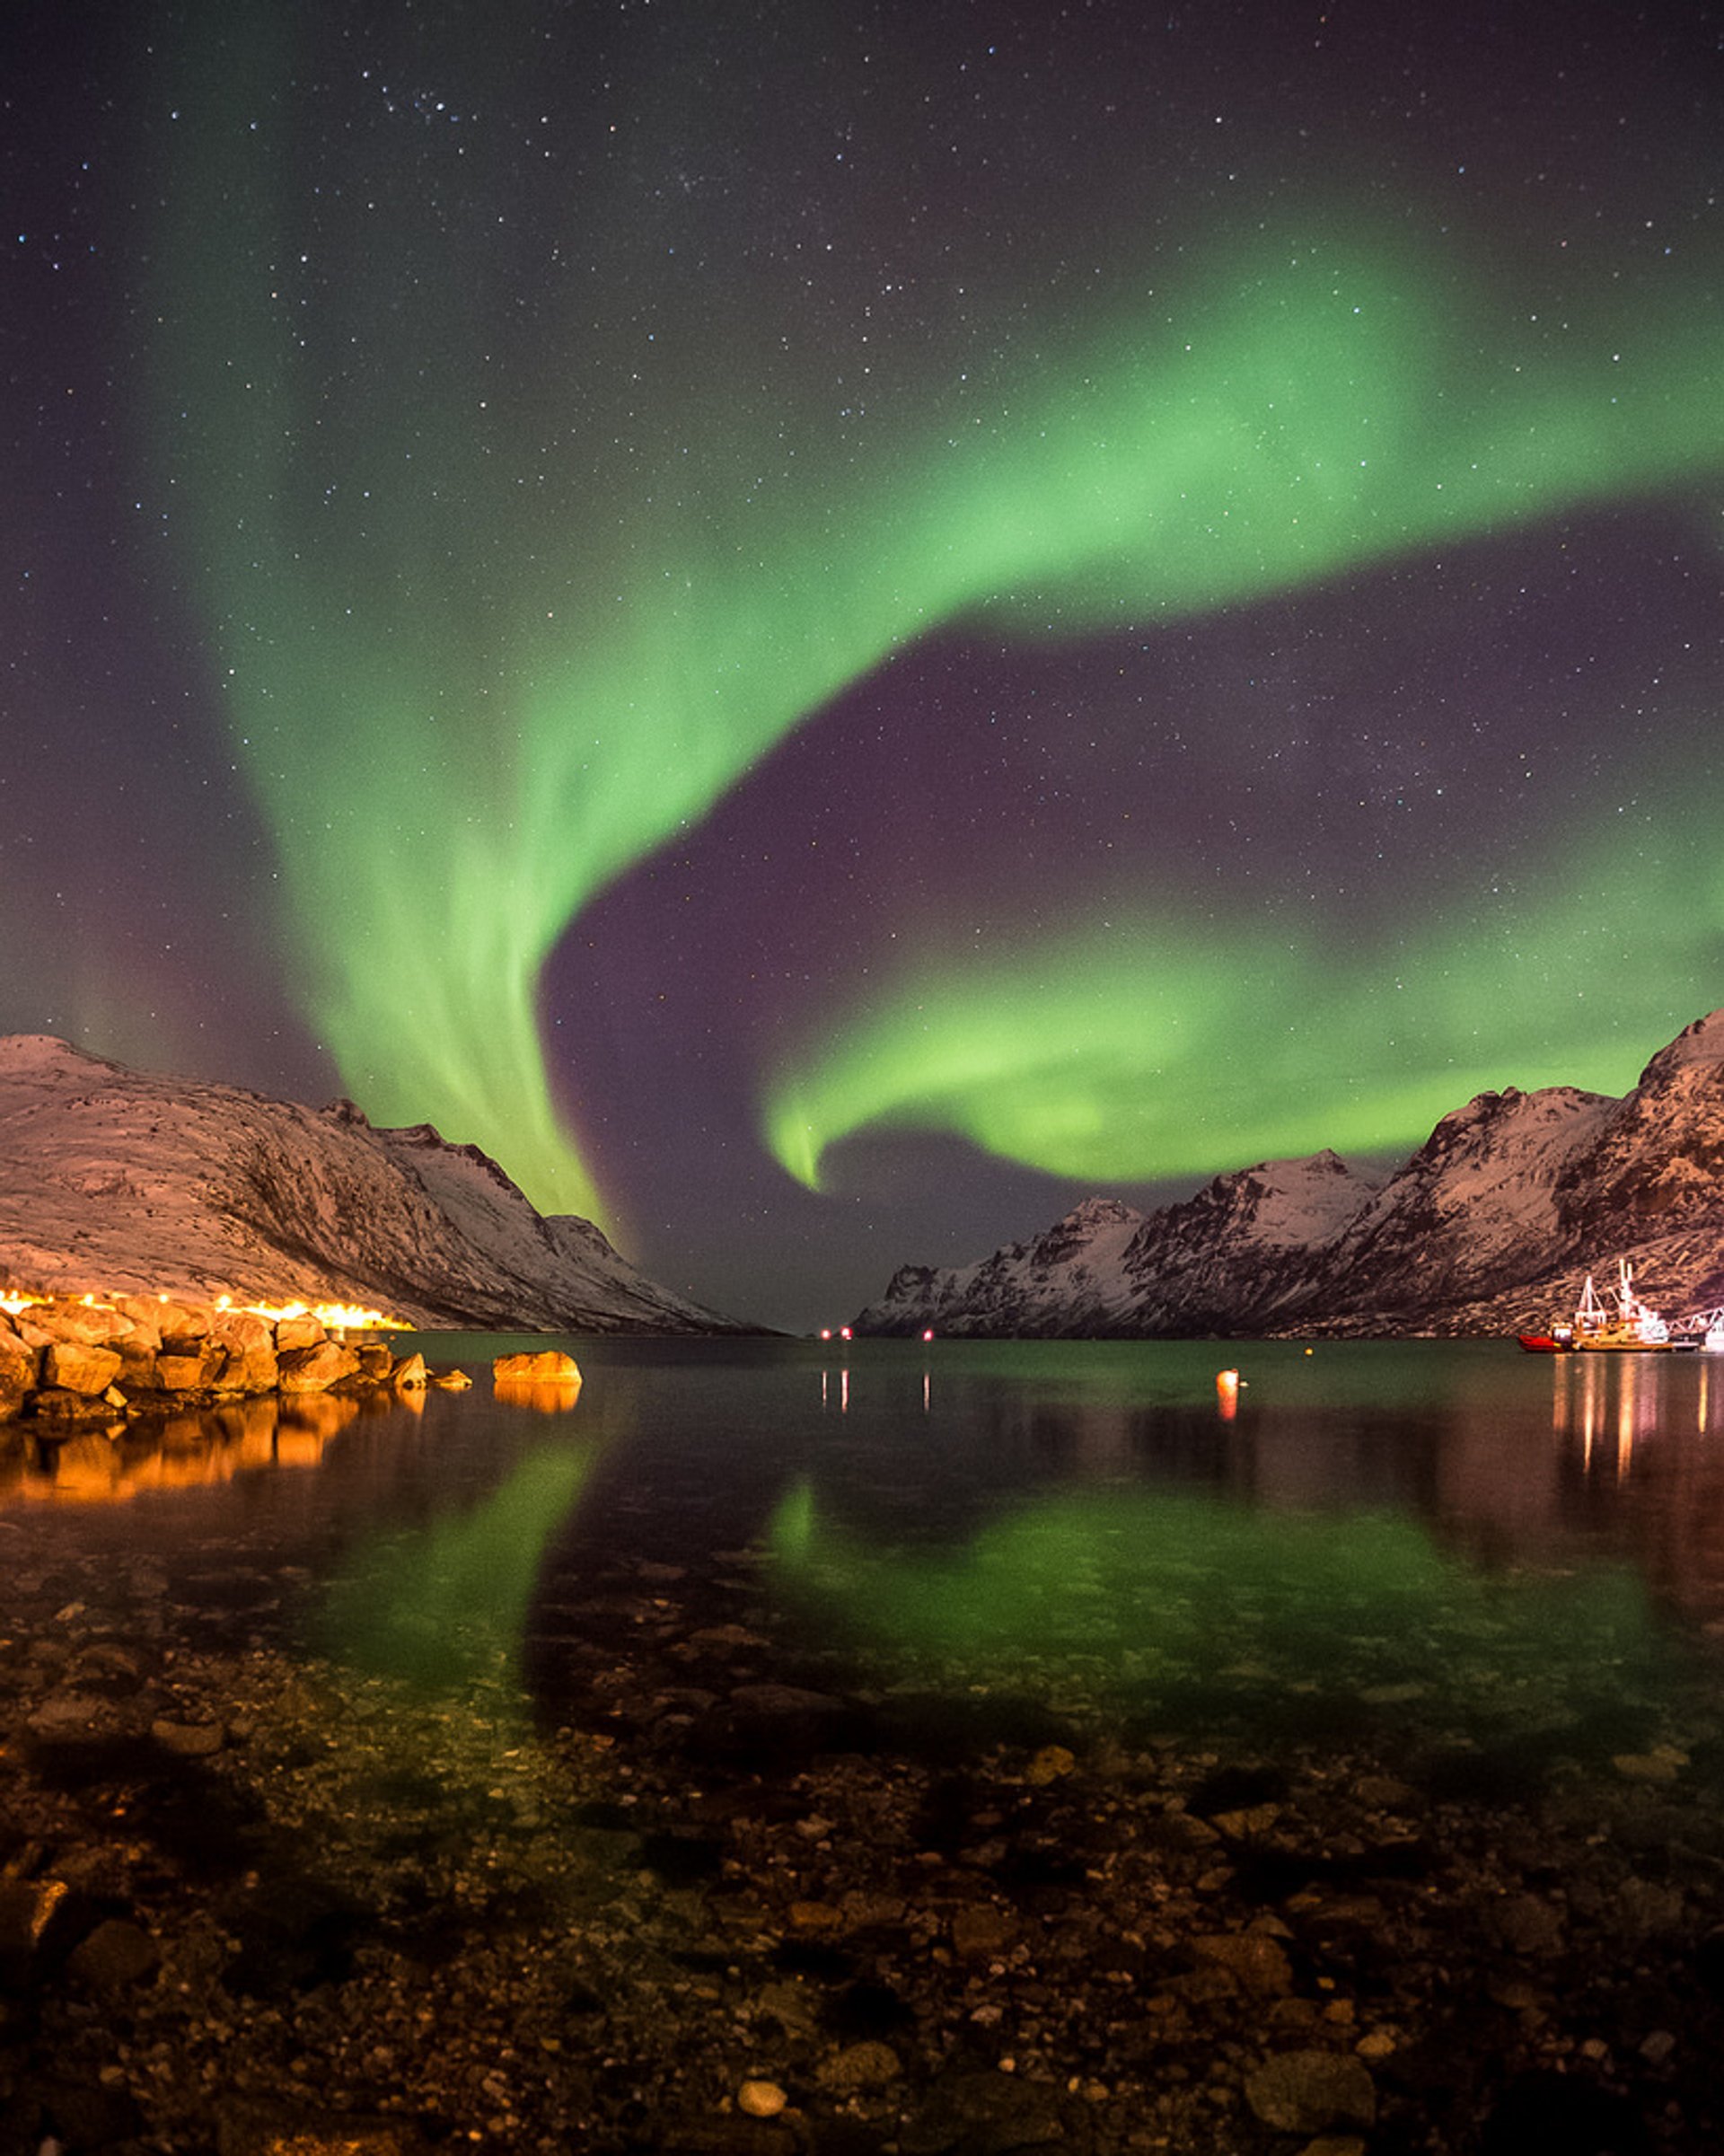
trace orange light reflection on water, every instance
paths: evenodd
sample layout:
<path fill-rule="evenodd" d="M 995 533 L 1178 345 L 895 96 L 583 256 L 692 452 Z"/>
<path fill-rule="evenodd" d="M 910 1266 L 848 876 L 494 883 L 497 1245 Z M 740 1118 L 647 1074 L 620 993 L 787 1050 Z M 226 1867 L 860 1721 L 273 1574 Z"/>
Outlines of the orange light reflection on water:
<path fill-rule="evenodd" d="M 564 1412 L 575 1406 L 581 1390 L 580 1379 L 532 1381 L 517 1379 L 498 1378 L 494 1381 L 494 1396 L 497 1401 L 550 1415 Z"/>
<path fill-rule="evenodd" d="M 221 1485 L 248 1473 L 319 1466 L 330 1442 L 370 1407 L 360 1397 L 311 1395 L 284 1405 L 270 1395 L 161 1419 L 100 1426 L 51 1438 L 14 1424 L 6 1430 L 13 1448 L 0 1452 L 0 1504 L 123 1505 L 147 1492 Z M 389 1412 L 423 1413 L 423 1397 L 390 1395 Z"/>

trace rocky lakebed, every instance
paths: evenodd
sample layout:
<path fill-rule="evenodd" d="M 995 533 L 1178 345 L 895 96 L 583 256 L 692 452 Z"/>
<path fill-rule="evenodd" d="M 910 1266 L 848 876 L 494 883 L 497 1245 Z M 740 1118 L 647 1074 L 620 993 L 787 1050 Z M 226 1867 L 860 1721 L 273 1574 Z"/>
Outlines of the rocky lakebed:
<path fill-rule="evenodd" d="M 1698 1682 L 1689 1713 L 1484 1745 L 1451 1737 L 1415 1697 L 1289 1698 L 1277 1737 L 1262 1715 L 1121 1713 L 1057 1640 L 1015 1676 L 873 1665 L 855 1643 L 822 1649 L 787 1634 L 764 1549 L 742 1546 L 690 1566 L 595 1551 L 534 1602 L 524 1641 L 464 1642 L 459 1685 L 366 1673 L 305 1647 L 312 1575 L 242 1522 L 172 1564 L 129 1549 L 113 1512 L 48 1501 L 78 1443 L 10 1427 L 37 1499 L 0 1510 L 0 2156 L 407 2156 L 417 2151 L 683 2152 L 708 2156 L 999 2156 L 1027 2150 L 1264 2156 L 1702 2156 L 1724 2143 L 1724 1737 Z M 208 1416 L 126 1432 L 133 1457 L 214 1444 Z M 283 1417 L 363 1413 L 363 1404 L 305 1400 Z"/>

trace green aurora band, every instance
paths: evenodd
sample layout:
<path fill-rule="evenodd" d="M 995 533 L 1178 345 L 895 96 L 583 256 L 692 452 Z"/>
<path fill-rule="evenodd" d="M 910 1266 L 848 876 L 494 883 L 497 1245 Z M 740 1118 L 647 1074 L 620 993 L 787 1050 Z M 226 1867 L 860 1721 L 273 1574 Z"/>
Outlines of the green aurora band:
<path fill-rule="evenodd" d="M 541 1034 L 540 972 L 571 921 L 611 881 L 699 817 L 787 732 L 908 641 L 965 620 L 1025 638 L 1179 620 L 1602 500 L 1690 487 L 1724 462 L 1720 335 L 1686 294 L 1625 301 L 1550 341 L 1500 286 L 1324 204 L 1246 250 L 1190 233 L 1183 288 L 1036 339 L 1034 358 L 968 377 L 885 350 L 881 371 L 902 385 L 866 436 L 838 427 L 797 363 L 794 287 L 725 295 L 636 253 L 617 202 L 569 200 L 569 226 L 611 233 L 603 272 L 521 314 L 519 264 L 499 263 L 480 146 L 455 201 L 378 142 L 365 201 L 320 202 L 295 141 L 297 88 L 263 15 L 235 12 L 242 27 L 185 61 L 173 154 L 164 163 L 150 427 L 192 599 L 220 664 L 233 754 L 274 834 L 300 999 L 349 1087 L 381 1121 L 422 1120 L 495 1150 L 544 1209 L 604 1212 L 550 1082 Z M 1432 1059 L 1468 1062 L 1472 992 L 1493 963 L 1456 955 L 1456 995 L 1408 1059 L 1374 1050 L 1368 969 L 1323 999 L 1372 1100 L 1316 1129 L 1314 993 L 1324 957 L 1157 920 L 1082 948 L 1033 950 L 962 991 L 923 981 L 780 1077 L 767 1117 L 778 1158 L 811 1183 L 832 1139 L 867 1122 L 935 1122 L 1064 1173 L 1142 1176 L 1318 1142 L 1382 1142 L 1455 1103 L 1453 1068 L 1433 1087 Z M 1190 1057 L 1247 1025 L 1261 1060 L 1194 1138 L 1166 1114 Z M 1047 995 L 1025 1040 L 1024 980 Z M 662 331 L 640 329 L 644 289 Z"/>
<path fill-rule="evenodd" d="M 1671 1022 L 1670 982 L 1686 973 L 1695 997 L 1713 996 L 1724 920 L 1724 877 L 1698 891 L 1684 857 L 1650 863 L 1636 841 L 1588 837 L 1584 888 L 1553 866 L 1542 903 L 1515 893 L 1465 935 L 1438 924 L 1412 942 L 1392 931 L 1379 951 L 1347 950 L 1249 923 L 1113 914 L 1104 924 L 996 956 L 907 964 L 849 1025 L 811 1033 L 808 1052 L 781 1068 L 769 1097 L 764 1134 L 774 1157 L 804 1184 L 820 1189 L 827 1148 L 862 1131 L 940 1131 L 963 1136 L 987 1152 L 1074 1180 L 1121 1181 L 1201 1175 L 1329 1148 L 1347 1155 L 1382 1153 L 1421 1141 L 1440 1118 L 1482 1091 L 1565 1085 L 1620 1093 Z"/>

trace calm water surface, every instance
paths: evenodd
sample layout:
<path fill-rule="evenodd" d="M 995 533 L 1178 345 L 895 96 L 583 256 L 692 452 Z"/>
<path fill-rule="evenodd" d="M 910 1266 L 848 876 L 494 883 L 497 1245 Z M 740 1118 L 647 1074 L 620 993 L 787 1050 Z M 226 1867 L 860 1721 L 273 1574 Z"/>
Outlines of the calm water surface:
<path fill-rule="evenodd" d="M 217 1630 L 444 1692 L 518 1685 L 541 1724 L 664 1717 L 666 1729 L 699 1724 L 701 1639 L 746 1649 L 750 1676 L 833 1694 L 947 1700 L 990 1727 L 977 1702 L 1048 1710 L 1093 1734 L 1403 1745 L 1604 1774 L 1625 1755 L 1711 1777 L 1717 1659 L 1724 1622 L 1724 1368 L 1701 1357 L 1529 1358 L 1505 1343 L 1017 1343 L 564 1341 L 585 1373 L 579 1395 L 495 1393 L 488 1364 L 512 1338 L 438 1335 L 418 1344 L 474 1372 L 475 1388 L 374 1409 L 317 1400 L 277 1418 L 272 1403 L 179 1420 L 159 1448 L 90 1437 L 13 1456 L 0 1489 L 0 1561 L 40 1573 L 60 1549 L 103 1547 L 160 1563 L 177 1598 Z M 634 1686 L 607 1697 L 594 1667 L 628 1652 Z M 1214 1386 L 1224 1362 L 1244 1379 L 1231 1415 Z"/>

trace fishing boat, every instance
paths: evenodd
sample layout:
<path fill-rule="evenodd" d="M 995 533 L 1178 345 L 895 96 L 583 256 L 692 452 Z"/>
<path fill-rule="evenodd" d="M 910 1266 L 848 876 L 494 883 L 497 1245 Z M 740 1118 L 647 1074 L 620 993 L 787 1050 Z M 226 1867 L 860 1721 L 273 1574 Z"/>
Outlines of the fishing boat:
<path fill-rule="evenodd" d="M 1517 1333 L 1518 1344 L 1528 1352 L 1606 1351 L 1671 1351 L 1677 1346 L 1667 1321 L 1633 1290 L 1632 1264 L 1620 1259 L 1614 1313 L 1598 1294 L 1591 1273 L 1588 1272 L 1571 1324 L 1553 1324 L 1548 1333 Z M 1724 1326 L 1720 1326 L 1720 1351 L 1724 1353 Z"/>

